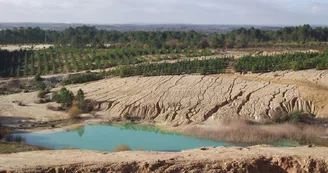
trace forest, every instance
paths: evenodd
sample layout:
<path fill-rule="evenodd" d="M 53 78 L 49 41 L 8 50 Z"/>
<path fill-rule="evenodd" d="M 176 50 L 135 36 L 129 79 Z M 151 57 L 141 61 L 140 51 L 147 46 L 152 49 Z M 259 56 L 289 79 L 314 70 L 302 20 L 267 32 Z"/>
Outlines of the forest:
<path fill-rule="evenodd" d="M 309 25 L 302 25 L 304 26 L 292 27 L 285 27 L 275 31 L 269 30 L 263 30 L 252 27 L 248 29 L 242 28 L 232 31 L 226 34 L 216 33 L 208 34 L 198 33 L 194 31 L 185 32 L 179 31 L 168 31 L 158 32 L 154 31 L 150 32 L 142 31 L 135 31 L 125 32 L 101 30 L 88 26 L 84 26 L 73 28 L 68 28 L 63 31 L 45 30 L 38 28 L 24 28 L 6 29 L 0 31 L 0 44 L 34 44 L 49 43 L 64 46 L 69 46 L 78 48 L 88 46 L 101 48 L 106 44 L 110 44 L 116 46 L 136 45 L 160 49 L 163 48 L 203 48 L 238 48 L 255 47 L 263 45 L 272 45 L 280 43 L 297 43 L 298 46 L 308 46 L 314 42 L 328 42 L 328 27 L 319 27 L 313 28 Z"/>

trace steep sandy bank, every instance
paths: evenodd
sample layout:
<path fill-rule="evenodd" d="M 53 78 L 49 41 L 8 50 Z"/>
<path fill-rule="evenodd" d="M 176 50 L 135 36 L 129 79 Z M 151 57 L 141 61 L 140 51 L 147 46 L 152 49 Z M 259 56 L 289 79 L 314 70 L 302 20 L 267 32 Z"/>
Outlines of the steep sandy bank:
<path fill-rule="evenodd" d="M 243 118 L 258 121 L 269 121 L 283 114 L 288 114 L 298 111 L 304 111 L 315 114 L 320 117 L 328 117 L 326 107 L 328 78 L 327 71 L 318 71 L 310 70 L 306 72 L 284 72 L 270 73 L 262 75 L 224 75 L 202 76 L 198 75 L 147 77 L 117 78 L 106 79 L 101 81 L 86 84 L 69 86 L 69 88 L 75 91 L 80 88 L 84 90 L 88 98 L 98 102 L 96 107 L 102 112 L 98 113 L 108 118 L 126 116 L 164 123 L 175 125 L 180 125 L 190 123 L 216 123 L 223 120 L 233 118 Z"/>
<path fill-rule="evenodd" d="M 81 88 L 86 94 L 87 99 L 92 99 L 95 103 L 95 107 L 99 112 L 96 113 L 102 118 L 107 119 L 127 117 L 176 126 L 186 124 L 204 124 L 211 125 L 227 119 L 236 118 L 243 118 L 261 122 L 270 121 L 280 115 L 292 113 L 296 111 L 305 111 L 316 115 L 319 117 L 328 117 L 327 107 L 328 103 L 328 71 L 307 70 L 307 71 L 292 72 L 288 71 L 260 74 L 239 75 L 239 74 L 230 75 L 226 74 L 207 76 L 194 75 L 172 76 L 148 77 L 112 78 L 105 79 L 100 81 L 68 86 L 67 87 L 75 92 Z M 54 112 L 46 109 L 46 104 L 37 104 L 33 103 L 37 98 L 37 93 L 20 93 L 6 96 L 0 96 L 0 115 L 14 119 L 18 117 L 31 118 L 43 121 L 66 118 L 68 116 L 60 112 Z M 21 101 L 27 106 L 19 106 L 12 101 Z"/>
<path fill-rule="evenodd" d="M 51 151 L 40 151 L 20 153 L 14 154 L 0 155 L 0 170 L 23 172 L 111 172 L 159 172 L 157 173 L 171 172 L 252 172 L 282 173 L 289 172 L 328 172 L 328 148 L 311 148 L 307 147 L 293 148 L 249 147 L 251 148 L 228 148 L 222 147 L 220 148 L 198 149 L 185 151 L 177 153 L 146 152 L 140 151 L 113 153 L 90 151 L 71 150 Z"/>

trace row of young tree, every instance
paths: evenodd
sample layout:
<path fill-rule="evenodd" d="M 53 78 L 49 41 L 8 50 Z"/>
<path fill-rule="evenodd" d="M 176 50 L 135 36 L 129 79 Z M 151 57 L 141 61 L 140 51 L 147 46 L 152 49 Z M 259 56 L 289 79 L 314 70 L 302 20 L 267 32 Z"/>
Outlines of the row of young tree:
<path fill-rule="evenodd" d="M 201 48 L 222 48 L 243 47 L 247 47 L 270 43 L 285 43 L 296 42 L 300 43 L 313 42 L 328 42 L 328 27 L 319 27 L 313 28 L 309 25 L 303 25 L 305 26 L 291 27 L 285 27 L 275 31 L 271 30 L 263 30 L 252 27 L 248 29 L 242 28 L 223 34 L 216 33 L 208 34 L 198 33 L 194 31 L 187 32 L 177 31 L 166 31 L 162 32 L 156 31 L 149 32 L 143 31 L 139 31 L 121 32 L 115 31 L 99 30 L 94 27 L 85 26 L 73 28 L 68 28 L 63 31 L 43 30 L 39 28 L 26 28 L 6 29 L 0 31 L 0 44 L 5 44 L 50 43 L 64 45 L 69 45 L 73 47 L 83 47 L 87 45 L 95 47 L 103 47 L 105 43 L 120 45 L 147 45 L 151 47 L 158 48 L 178 47 L 183 48 L 187 47 L 192 48 L 196 47 Z"/>
<path fill-rule="evenodd" d="M 252 55 L 245 56 L 240 59 L 236 62 L 235 67 L 236 71 L 240 72 L 244 72 L 251 71 L 255 73 L 261 72 L 265 72 L 281 70 L 290 70 L 290 69 L 295 71 L 300 70 L 311 69 L 315 68 L 318 70 L 323 70 L 328 68 L 328 50 L 323 53 L 315 53 L 311 52 L 305 53 L 290 53 L 266 56 L 264 55 L 250 56 Z"/>
<path fill-rule="evenodd" d="M 213 54 L 210 49 L 206 49 L 202 50 L 194 49 L 193 50 L 176 48 L 165 49 L 147 48 L 145 49 L 141 47 L 120 48 L 108 49 L 101 49 L 87 48 L 81 49 L 69 47 L 57 47 L 35 51 L 25 51 L 23 50 L 11 52 L 7 51 L 0 51 L 0 60 L 1 64 L 0 68 L 1 76 L 6 77 L 8 76 L 15 77 L 29 76 L 37 74 L 51 74 L 75 72 L 98 69 L 103 69 L 120 65 L 132 65 L 144 62 L 165 60 L 169 58 L 174 59 L 183 56 L 191 57 L 196 56 L 208 56 Z"/>
<path fill-rule="evenodd" d="M 199 60 L 198 59 L 192 60 L 184 60 L 171 63 L 163 62 L 165 63 L 150 63 L 142 64 L 134 66 L 123 66 L 117 69 L 107 71 L 107 74 L 117 76 L 123 77 L 136 76 L 142 75 L 143 76 L 150 76 L 173 75 L 177 75 L 186 74 L 199 73 L 203 75 L 208 74 L 213 74 L 224 73 L 230 62 L 233 61 L 233 57 L 225 57 L 221 58 L 214 58 Z"/>

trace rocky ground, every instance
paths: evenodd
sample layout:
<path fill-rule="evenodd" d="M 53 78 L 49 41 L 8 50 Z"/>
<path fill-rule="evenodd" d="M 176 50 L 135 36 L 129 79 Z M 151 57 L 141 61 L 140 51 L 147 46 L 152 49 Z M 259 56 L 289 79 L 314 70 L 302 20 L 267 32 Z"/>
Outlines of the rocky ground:
<path fill-rule="evenodd" d="M 116 172 L 114 173 L 139 172 L 169 173 L 178 172 L 216 172 L 220 173 L 231 172 L 246 172 L 255 173 L 264 172 L 268 173 L 305 172 L 321 172 L 323 173 L 328 171 L 327 158 L 328 152 L 327 148 L 310 147 L 292 148 L 275 148 L 269 147 L 258 146 L 247 148 L 228 148 L 224 147 L 216 148 L 203 148 L 175 153 L 153 152 L 138 151 L 113 153 L 103 152 L 72 150 L 50 151 L 38 151 L 13 154 L 0 155 L 0 172 L 89 172 Z"/>

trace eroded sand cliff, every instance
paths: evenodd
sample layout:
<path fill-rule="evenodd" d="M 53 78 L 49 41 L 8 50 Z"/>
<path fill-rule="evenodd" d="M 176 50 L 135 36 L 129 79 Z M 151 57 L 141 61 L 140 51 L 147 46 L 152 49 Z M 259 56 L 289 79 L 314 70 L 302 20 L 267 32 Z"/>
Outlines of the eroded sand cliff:
<path fill-rule="evenodd" d="M 328 71 L 309 70 L 296 72 L 287 71 L 262 74 L 250 74 L 246 75 L 232 74 L 225 74 L 208 76 L 194 75 L 148 77 L 110 78 L 90 83 L 66 86 L 74 92 L 81 88 L 86 94 L 86 98 L 93 100 L 98 115 L 105 119 L 109 119 L 127 116 L 131 118 L 166 124 L 174 126 L 188 124 L 216 124 L 227 119 L 236 118 L 242 118 L 260 122 L 271 121 L 278 116 L 285 115 L 298 111 L 304 111 L 322 117 L 328 117 L 327 107 L 328 97 Z M 33 103 L 37 98 L 37 93 L 21 93 L 5 96 L 0 96 L 0 115 L 4 116 L 37 118 L 39 120 L 50 120 L 64 118 L 68 116 L 60 112 L 56 112 L 46 109 L 46 104 L 37 104 Z M 20 106 L 11 102 L 19 100 L 23 102 L 27 106 Z"/>

